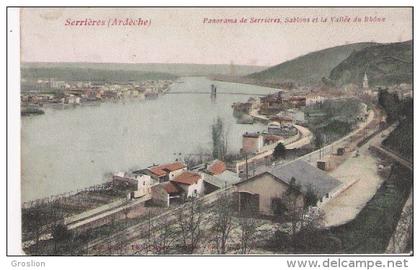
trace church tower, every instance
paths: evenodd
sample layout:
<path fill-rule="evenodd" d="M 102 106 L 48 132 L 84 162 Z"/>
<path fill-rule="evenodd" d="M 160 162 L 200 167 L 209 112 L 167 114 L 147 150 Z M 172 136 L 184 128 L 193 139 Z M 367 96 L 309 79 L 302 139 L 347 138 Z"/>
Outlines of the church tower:
<path fill-rule="evenodd" d="M 368 79 L 366 72 L 365 71 L 362 85 L 363 89 L 367 89 L 369 88 Z"/>

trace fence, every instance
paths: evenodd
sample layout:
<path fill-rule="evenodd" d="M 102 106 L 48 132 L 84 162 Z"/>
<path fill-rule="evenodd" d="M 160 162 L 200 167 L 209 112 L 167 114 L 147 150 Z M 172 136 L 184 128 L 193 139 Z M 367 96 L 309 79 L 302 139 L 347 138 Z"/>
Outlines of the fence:
<path fill-rule="evenodd" d="M 55 202 L 65 198 L 68 198 L 82 192 L 86 192 L 97 191 L 106 190 L 110 188 L 112 184 L 112 182 L 106 182 L 101 184 L 100 184 L 81 189 L 79 189 L 55 195 L 52 195 L 48 197 L 29 201 L 25 202 L 22 203 L 22 208 L 25 209 L 42 205 Z"/>
<path fill-rule="evenodd" d="M 66 225 L 92 216 L 99 213 L 107 211 L 122 205 L 128 200 L 126 199 L 120 199 L 110 203 L 84 212 L 70 217 L 64 218 L 64 224 Z"/>
<path fill-rule="evenodd" d="M 361 180 L 359 179 L 355 179 L 353 180 L 348 182 L 337 187 L 331 191 L 328 195 L 329 196 L 325 196 L 320 200 L 318 201 L 317 206 L 317 207 L 321 208 L 322 207 L 328 202 L 332 199 L 336 197 L 347 190 L 352 186 Z"/>
<path fill-rule="evenodd" d="M 120 239 L 125 239 L 129 240 L 124 236 L 130 236 L 129 239 L 131 241 L 138 238 L 142 238 L 141 234 L 143 226 L 160 219 L 167 217 L 169 222 L 170 219 L 175 220 L 177 211 L 184 209 L 185 205 L 182 205 L 152 217 L 148 220 L 141 222 L 116 233 L 114 235 L 102 237 L 89 242 L 90 250 L 105 244 L 109 244 Z M 218 199 L 221 194 L 234 192 L 234 187 L 228 187 L 221 189 L 217 190 L 196 200 L 198 202 L 200 201 L 204 204 L 210 204 L 214 202 Z"/>

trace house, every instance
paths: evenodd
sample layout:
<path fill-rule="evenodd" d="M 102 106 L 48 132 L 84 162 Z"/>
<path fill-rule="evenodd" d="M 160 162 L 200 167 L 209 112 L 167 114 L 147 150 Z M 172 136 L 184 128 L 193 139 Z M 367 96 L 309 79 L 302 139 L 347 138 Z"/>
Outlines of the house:
<path fill-rule="evenodd" d="M 251 206 L 256 207 L 261 214 L 272 215 L 275 213 L 275 208 L 278 201 L 284 200 L 287 191 L 293 178 L 296 184 L 301 187 L 296 198 L 296 202 L 299 207 L 303 207 L 305 195 L 311 190 L 321 202 L 325 198 L 329 198 L 331 192 L 337 189 L 337 187 L 341 186 L 341 182 L 322 171 L 301 160 L 298 160 L 284 165 L 278 166 L 241 182 L 235 184 L 236 190 L 235 194 L 238 198 L 239 212 Z"/>
<path fill-rule="evenodd" d="M 282 129 L 280 123 L 276 122 L 270 122 L 267 127 L 268 131 L 269 134 L 278 135 L 280 136 L 281 132 L 282 134 L 281 129 Z"/>
<path fill-rule="evenodd" d="M 213 175 L 217 175 L 221 174 L 226 170 L 226 166 L 224 162 L 216 159 L 209 164 L 207 166 L 206 170 L 209 174 Z"/>
<path fill-rule="evenodd" d="M 300 110 L 296 109 L 288 109 L 287 111 L 283 111 L 276 115 L 284 117 L 288 117 L 292 119 L 294 123 L 301 124 L 305 122 L 304 112 Z"/>
<path fill-rule="evenodd" d="M 250 108 L 254 110 L 259 108 L 260 104 L 260 100 L 253 97 L 250 97 L 247 102 L 252 104 L 252 108 Z"/>
<path fill-rule="evenodd" d="M 263 137 L 264 145 L 268 145 L 272 144 L 277 143 L 282 140 L 284 140 L 284 137 L 278 135 L 270 134 L 263 134 Z"/>
<path fill-rule="evenodd" d="M 254 133 L 256 132 L 251 133 L 247 132 L 242 136 L 242 151 L 245 153 L 258 153 L 262 148 L 264 146 L 263 137 L 259 132 Z"/>
<path fill-rule="evenodd" d="M 151 187 L 157 183 L 156 181 L 152 179 L 149 175 L 138 175 L 122 172 L 118 172 L 113 175 L 112 181 L 114 186 L 122 186 L 129 189 L 130 191 L 128 198 L 138 198 L 146 195 L 151 194 Z"/>
<path fill-rule="evenodd" d="M 176 177 L 182 173 L 187 170 L 187 166 L 184 163 L 180 162 L 175 162 L 173 163 L 169 163 L 156 166 L 152 166 L 142 171 L 144 173 L 151 176 L 154 179 L 161 183 L 164 182 L 172 180 Z"/>
<path fill-rule="evenodd" d="M 138 175 L 137 177 L 136 175 L 137 185 L 137 190 L 136 190 L 131 194 L 131 198 L 138 198 L 146 195 L 151 194 L 151 187 L 157 183 L 148 175 Z"/>
<path fill-rule="evenodd" d="M 232 106 L 232 107 L 236 113 L 242 113 L 249 114 L 253 107 L 253 103 L 247 102 L 243 103 L 234 103 Z"/>
<path fill-rule="evenodd" d="M 213 175 L 205 173 L 203 173 L 203 177 L 205 188 L 205 193 L 207 194 L 219 189 L 230 187 L 237 183 L 241 181 L 240 177 L 235 173 L 231 171 L 227 170 L 224 171 L 224 172 L 218 175 Z"/>
<path fill-rule="evenodd" d="M 261 105 L 274 106 L 272 105 L 281 104 L 283 101 L 283 91 L 279 91 L 279 92 L 265 96 L 260 98 L 260 101 Z"/>
<path fill-rule="evenodd" d="M 280 91 L 279 92 L 265 96 L 260 98 L 260 114 L 264 114 L 267 115 L 276 113 L 282 109 L 283 107 L 283 93 L 284 92 Z"/>
<path fill-rule="evenodd" d="M 112 175 L 112 180 L 113 186 L 118 186 L 133 187 L 137 186 L 137 181 L 134 175 L 124 172 L 117 172 Z"/>
<path fill-rule="evenodd" d="M 285 126 L 289 127 L 293 126 L 293 118 L 292 118 L 288 116 L 283 116 L 278 115 L 270 117 L 270 121 L 279 123 L 282 127 L 286 127 Z"/>
<path fill-rule="evenodd" d="M 282 125 L 278 122 L 274 121 L 272 122 L 270 122 L 267 127 L 268 133 L 268 134 L 277 136 L 286 137 L 290 136 L 291 134 L 296 133 L 296 129 L 292 126 L 294 125 Z"/>
<path fill-rule="evenodd" d="M 166 182 L 153 186 L 151 189 L 152 198 L 151 200 L 153 204 L 168 207 L 172 204 L 176 202 L 182 202 L 184 197 L 184 192 L 180 187 L 175 184 L 171 182 Z"/>
<path fill-rule="evenodd" d="M 326 98 L 322 96 L 315 94 L 310 94 L 306 96 L 305 106 L 309 106 L 317 104 L 321 104 L 325 102 Z"/>
<path fill-rule="evenodd" d="M 196 197 L 200 196 L 204 194 L 204 188 L 203 177 L 201 174 L 194 172 L 189 171 L 185 171 L 180 174 L 170 181 L 182 189 L 187 197 Z"/>
<path fill-rule="evenodd" d="M 298 108 L 306 106 L 306 97 L 304 96 L 293 96 L 288 99 L 289 104 L 293 105 L 296 108 Z"/>
<path fill-rule="evenodd" d="M 80 97 L 74 95 L 70 95 L 65 98 L 65 102 L 63 103 L 68 104 L 80 104 Z"/>

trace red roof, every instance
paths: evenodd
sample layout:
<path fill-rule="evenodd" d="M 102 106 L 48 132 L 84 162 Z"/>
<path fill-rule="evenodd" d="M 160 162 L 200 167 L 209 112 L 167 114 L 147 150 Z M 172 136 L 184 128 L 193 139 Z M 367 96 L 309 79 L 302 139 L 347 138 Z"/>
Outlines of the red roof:
<path fill-rule="evenodd" d="M 264 136 L 264 140 L 275 141 L 279 141 L 277 140 L 285 139 L 281 136 L 269 134 L 265 134 Z"/>
<path fill-rule="evenodd" d="M 269 119 L 272 121 L 283 121 L 290 122 L 294 120 L 290 117 L 286 116 L 274 116 Z"/>
<path fill-rule="evenodd" d="M 185 171 L 174 179 L 171 181 L 181 184 L 189 185 L 196 184 L 201 177 L 201 175 L 200 174 L 187 171 Z"/>
<path fill-rule="evenodd" d="M 165 191 L 169 194 L 178 193 L 182 192 L 181 191 L 177 186 L 170 182 L 167 182 L 163 184 L 163 187 Z"/>
<path fill-rule="evenodd" d="M 216 160 L 210 164 L 207 168 L 207 171 L 214 175 L 217 175 L 223 173 L 226 169 L 225 163 L 219 160 Z"/>
<path fill-rule="evenodd" d="M 167 173 L 181 169 L 185 168 L 186 166 L 184 163 L 180 162 L 174 162 L 176 163 L 161 164 L 163 165 L 155 166 L 147 169 L 159 177 L 167 175 Z"/>
<path fill-rule="evenodd" d="M 294 101 L 301 101 L 306 100 L 306 97 L 304 96 L 293 96 L 289 98 L 289 100 Z"/>

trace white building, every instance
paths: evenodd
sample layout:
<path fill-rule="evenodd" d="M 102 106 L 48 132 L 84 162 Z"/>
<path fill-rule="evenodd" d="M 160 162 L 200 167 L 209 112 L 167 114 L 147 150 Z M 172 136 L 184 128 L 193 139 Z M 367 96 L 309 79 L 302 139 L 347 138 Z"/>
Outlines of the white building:
<path fill-rule="evenodd" d="M 116 185 L 128 185 L 133 187 L 135 189 L 127 196 L 130 198 L 138 198 L 148 194 L 151 194 L 151 187 L 157 183 L 156 181 L 152 179 L 149 175 L 136 175 L 130 174 L 123 172 L 118 172 L 113 175 L 113 184 Z"/>
<path fill-rule="evenodd" d="M 173 162 L 175 163 L 161 164 L 163 165 L 154 166 L 147 168 L 144 172 L 160 182 L 164 182 L 172 180 L 183 172 L 187 171 L 187 167 L 184 163 L 180 162 Z"/>
<path fill-rule="evenodd" d="M 255 133 L 250 133 L 246 132 L 242 137 L 242 151 L 245 153 L 258 153 L 264 145 L 263 136 L 259 132 Z"/>
<path fill-rule="evenodd" d="M 181 174 L 172 180 L 170 182 L 174 183 L 182 189 L 185 193 L 186 197 L 198 197 L 204 194 L 204 184 L 203 177 L 201 174 L 193 172 L 187 171 L 186 171 Z"/>
<path fill-rule="evenodd" d="M 368 77 L 367 76 L 366 71 L 364 74 L 362 85 L 363 89 L 369 89 Z"/>
<path fill-rule="evenodd" d="M 134 191 L 134 198 L 142 197 L 143 196 L 149 194 L 151 194 L 151 188 L 156 182 L 148 175 L 138 175 L 140 176 L 136 176 L 137 184 L 137 189 L 138 190 Z"/>
<path fill-rule="evenodd" d="M 306 97 L 305 106 L 308 106 L 316 104 L 321 104 L 325 102 L 326 98 L 322 96 L 318 95 L 307 95 Z"/>

